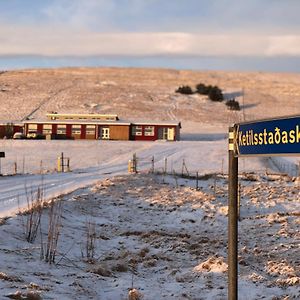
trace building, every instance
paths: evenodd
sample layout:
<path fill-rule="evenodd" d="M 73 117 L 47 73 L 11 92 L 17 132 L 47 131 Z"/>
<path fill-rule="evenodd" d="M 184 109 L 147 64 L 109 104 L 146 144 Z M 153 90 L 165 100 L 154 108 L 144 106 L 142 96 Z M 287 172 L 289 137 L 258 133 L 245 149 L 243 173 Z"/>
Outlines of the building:
<path fill-rule="evenodd" d="M 131 123 L 127 122 L 102 121 L 84 120 L 49 120 L 43 121 L 29 120 L 24 122 L 24 128 L 26 136 L 34 133 L 45 136 L 46 138 L 53 139 L 89 139 L 93 140 L 97 139 L 110 140 L 130 140 L 130 127 Z"/>
<path fill-rule="evenodd" d="M 21 129 L 27 137 L 37 138 L 36 137 L 51 139 L 74 139 L 107 140 L 138 140 L 147 141 L 162 140 L 175 141 L 180 139 L 180 130 L 181 126 L 180 122 L 130 122 L 120 121 L 117 115 L 91 114 L 62 114 L 52 113 L 47 115 L 47 120 L 29 120 L 23 121 Z"/>
<path fill-rule="evenodd" d="M 181 124 L 178 122 L 136 122 L 131 124 L 131 140 L 149 140 L 147 141 L 162 140 L 175 141 L 180 139 L 180 132 Z"/>
<path fill-rule="evenodd" d="M 0 124 L 0 139 L 7 138 L 12 138 L 14 134 L 18 132 L 23 133 L 24 124 L 22 122 L 16 121 L 1 121 Z"/>

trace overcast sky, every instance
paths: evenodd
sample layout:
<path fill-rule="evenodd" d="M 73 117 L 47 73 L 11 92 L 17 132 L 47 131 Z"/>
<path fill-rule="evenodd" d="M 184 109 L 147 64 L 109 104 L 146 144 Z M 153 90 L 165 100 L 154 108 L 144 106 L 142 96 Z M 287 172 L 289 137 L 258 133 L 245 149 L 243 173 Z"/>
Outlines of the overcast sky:
<path fill-rule="evenodd" d="M 61 57 L 87 61 L 89 57 L 101 57 L 102 61 L 106 58 L 113 63 L 112 57 L 118 58 L 123 57 L 125 61 L 134 63 L 134 59 L 142 58 L 159 65 L 162 56 L 175 62 L 177 60 L 203 59 L 203 58 L 229 61 L 256 58 L 276 61 L 276 58 L 287 60 L 300 60 L 300 0 L 164 0 L 25 0 L 0 0 L 0 67 L 7 58 L 32 56 L 39 57 L 43 56 L 50 58 L 50 63 Z M 153 57 L 157 57 L 157 63 L 154 62 Z"/>

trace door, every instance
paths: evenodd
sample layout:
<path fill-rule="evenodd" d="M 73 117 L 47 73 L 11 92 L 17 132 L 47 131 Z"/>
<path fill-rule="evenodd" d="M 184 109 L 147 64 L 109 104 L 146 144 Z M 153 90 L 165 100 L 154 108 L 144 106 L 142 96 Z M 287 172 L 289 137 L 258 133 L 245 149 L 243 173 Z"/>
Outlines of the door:
<path fill-rule="evenodd" d="M 160 127 L 158 130 L 158 139 L 163 140 L 168 140 L 169 130 L 169 128 L 165 127 Z"/>
<path fill-rule="evenodd" d="M 108 140 L 110 137 L 110 132 L 108 127 L 102 127 L 101 130 L 101 139 Z"/>
<path fill-rule="evenodd" d="M 174 138 L 174 128 L 168 128 L 167 134 L 167 138 L 168 140 L 172 140 L 173 142 Z"/>

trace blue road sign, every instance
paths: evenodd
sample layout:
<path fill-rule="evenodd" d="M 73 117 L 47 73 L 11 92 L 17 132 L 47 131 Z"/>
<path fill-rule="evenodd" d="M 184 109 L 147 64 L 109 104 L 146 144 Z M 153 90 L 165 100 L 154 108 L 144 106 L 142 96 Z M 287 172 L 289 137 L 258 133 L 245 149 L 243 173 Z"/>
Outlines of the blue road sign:
<path fill-rule="evenodd" d="M 274 155 L 283 155 L 300 154 L 300 116 L 292 116 L 290 117 L 245 123 L 236 124 L 236 129 L 234 137 L 234 146 L 235 154 L 239 156 L 248 155 L 261 155 L 265 156 Z"/>

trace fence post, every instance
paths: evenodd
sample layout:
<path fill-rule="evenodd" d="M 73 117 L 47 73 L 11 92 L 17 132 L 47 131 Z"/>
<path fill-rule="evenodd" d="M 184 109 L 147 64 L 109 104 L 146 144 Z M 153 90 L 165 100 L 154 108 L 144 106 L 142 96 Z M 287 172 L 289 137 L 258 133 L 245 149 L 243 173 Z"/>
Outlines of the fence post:
<path fill-rule="evenodd" d="M 241 193 L 242 187 L 240 182 L 238 185 L 238 220 L 241 221 L 240 214 L 241 198 Z"/>
<path fill-rule="evenodd" d="M 14 175 L 17 175 L 17 162 L 14 162 Z"/>
<path fill-rule="evenodd" d="M 133 161 L 132 159 L 133 163 L 133 172 L 136 173 L 137 173 L 137 160 L 136 153 L 134 153 L 133 156 Z"/>
<path fill-rule="evenodd" d="M 165 157 L 165 162 L 164 173 L 166 176 L 167 170 L 167 157 Z"/>
<path fill-rule="evenodd" d="M 70 172 L 70 158 L 67 158 L 67 171 Z"/>
<path fill-rule="evenodd" d="M 22 167 L 22 174 L 26 173 L 25 172 L 25 156 L 23 156 Z"/>
<path fill-rule="evenodd" d="M 174 169 L 173 171 L 173 175 L 175 180 L 176 186 L 176 188 L 178 188 L 178 184 L 177 177 Z"/>
<path fill-rule="evenodd" d="M 57 172 L 61 172 L 61 158 L 60 155 L 57 159 Z"/>
<path fill-rule="evenodd" d="M 199 188 L 198 181 L 199 177 L 198 174 L 198 170 L 196 173 L 196 190 L 200 189 Z"/>
<path fill-rule="evenodd" d="M 217 180 L 217 176 L 218 175 L 214 174 L 214 195 L 216 198 L 216 186 Z"/>
<path fill-rule="evenodd" d="M 152 163 L 151 172 L 154 173 L 154 156 L 152 156 L 151 163 Z"/>
<path fill-rule="evenodd" d="M 64 172 L 64 154 L 62 151 L 61 156 L 61 171 Z"/>

